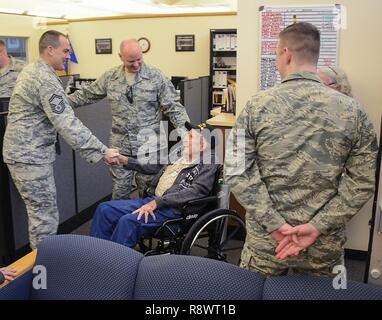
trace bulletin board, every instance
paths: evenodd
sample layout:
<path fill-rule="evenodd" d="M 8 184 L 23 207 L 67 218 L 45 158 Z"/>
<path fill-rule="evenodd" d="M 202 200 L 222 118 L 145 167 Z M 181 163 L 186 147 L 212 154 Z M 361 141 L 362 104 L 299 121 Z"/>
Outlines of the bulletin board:
<path fill-rule="evenodd" d="M 308 22 L 313 24 L 319 29 L 321 36 L 321 41 L 320 54 L 318 64 L 319 68 L 326 65 L 338 66 L 339 33 L 341 22 L 341 6 L 337 4 L 336 5 L 316 6 L 292 6 L 280 7 L 262 6 L 259 8 L 260 16 L 260 41 L 261 45 L 260 62 L 260 90 L 268 89 L 281 81 L 279 73 L 276 67 L 276 57 L 275 52 L 278 40 L 278 34 L 286 27 L 297 22 Z"/>

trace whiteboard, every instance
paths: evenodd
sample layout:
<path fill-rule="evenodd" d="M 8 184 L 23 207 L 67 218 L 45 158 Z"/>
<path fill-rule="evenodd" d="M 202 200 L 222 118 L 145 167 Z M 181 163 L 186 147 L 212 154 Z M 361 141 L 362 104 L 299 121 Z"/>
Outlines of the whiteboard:
<path fill-rule="evenodd" d="M 260 90 L 268 89 L 281 82 L 280 76 L 276 66 L 276 56 L 275 52 L 278 40 L 278 34 L 286 27 L 297 22 L 308 22 L 313 24 L 319 29 L 321 36 L 320 54 L 318 64 L 319 68 L 326 65 L 338 66 L 338 54 L 341 5 L 314 6 L 295 6 L 279 7 L 263 6 L 259 8 L 260 18 Z"/>

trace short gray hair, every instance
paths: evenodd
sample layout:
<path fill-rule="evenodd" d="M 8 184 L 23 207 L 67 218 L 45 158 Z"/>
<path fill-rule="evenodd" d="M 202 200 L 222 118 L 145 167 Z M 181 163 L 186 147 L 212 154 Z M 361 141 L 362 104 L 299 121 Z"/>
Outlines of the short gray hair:
<path fill-rule="evenodd" d="M 40 38 L 39 43 L 39 52 L 41 55 L 48 46 L 52 46 L 53 48 L 57 48 L 60 46 L 59 37 L 61 36 L 66 37 L 66 35 L 60 32 L 53 30 L 48 30 L 50 31 L 46 31 Z"/>
<path fill-rule="evenodd" d="M 351 86 L 347 76 L 345 72 L 341 69 L 337 67 L 331 66 L 326 66 L 319 69 L 320 73 L 321 72 L 331 79 L 333 83 L 332 83 L 331 87 L 336 90 L 348 96 L 352 97 Z"/>

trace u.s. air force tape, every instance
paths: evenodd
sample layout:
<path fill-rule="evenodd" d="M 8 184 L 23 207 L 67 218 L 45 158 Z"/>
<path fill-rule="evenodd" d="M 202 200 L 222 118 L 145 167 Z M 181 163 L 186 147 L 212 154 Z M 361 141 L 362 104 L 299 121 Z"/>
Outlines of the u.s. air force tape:
<path fill-rule="evenodd" d="M 65 108 L 65 104 L 62 96 L 54 94 L 53 94 L 49 100 L 50 105 L 53 112 L 57 114 L 61 114 L 64 110 Z"/>

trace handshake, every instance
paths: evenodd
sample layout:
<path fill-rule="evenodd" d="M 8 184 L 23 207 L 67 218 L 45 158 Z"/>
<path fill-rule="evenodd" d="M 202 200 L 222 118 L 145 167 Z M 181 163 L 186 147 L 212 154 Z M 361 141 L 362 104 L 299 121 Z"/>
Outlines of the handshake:
<path fill-rule="evenodd" d="M 103 159 L 106 164 L 110 166 L 113 165 L 117 166 L 118 165 L 127 165 L 128 161 L 128 157 L 121 154 L 120 154 L 118 149 L 107 148 L 106 153 L 105 152 Z"/>

